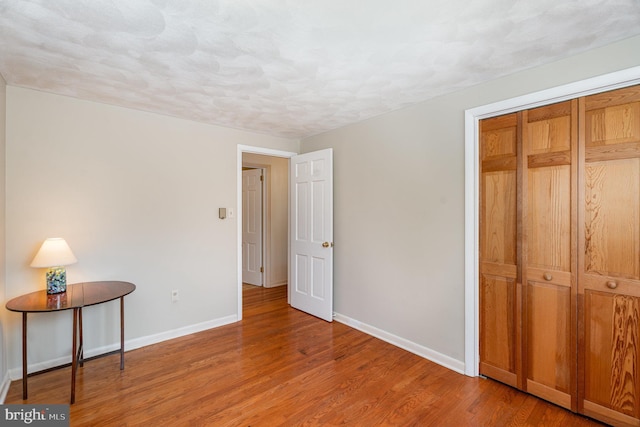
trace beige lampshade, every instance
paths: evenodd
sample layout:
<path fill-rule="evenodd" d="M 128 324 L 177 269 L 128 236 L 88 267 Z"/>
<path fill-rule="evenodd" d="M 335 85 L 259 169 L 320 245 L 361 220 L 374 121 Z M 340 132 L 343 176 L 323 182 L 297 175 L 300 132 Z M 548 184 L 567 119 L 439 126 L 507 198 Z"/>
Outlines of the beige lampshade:
<path fill-rule="evenodd" d="M 77 262 L 77 260 L 66 241 L 62 238 L 48 238 L 43 243 L 30 265 L 32 267 L 40 268 L 69 265 Z"/>

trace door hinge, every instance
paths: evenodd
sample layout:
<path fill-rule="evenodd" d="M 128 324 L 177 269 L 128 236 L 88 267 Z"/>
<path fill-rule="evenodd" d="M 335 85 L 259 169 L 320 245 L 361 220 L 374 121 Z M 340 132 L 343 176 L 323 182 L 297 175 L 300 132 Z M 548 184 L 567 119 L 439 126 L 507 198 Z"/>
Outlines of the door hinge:
<path fill-rule="evenodd" d="M 264 271 L 264 269 L 261 265 L 260 270 L 260 272 L 263 273 Z"/>
<path fill-rule="evenodd" d="M 264 179 L 263 175 L 260 175 L 260 181 L 263 181 L 264 180 L 263 177 Z"/>

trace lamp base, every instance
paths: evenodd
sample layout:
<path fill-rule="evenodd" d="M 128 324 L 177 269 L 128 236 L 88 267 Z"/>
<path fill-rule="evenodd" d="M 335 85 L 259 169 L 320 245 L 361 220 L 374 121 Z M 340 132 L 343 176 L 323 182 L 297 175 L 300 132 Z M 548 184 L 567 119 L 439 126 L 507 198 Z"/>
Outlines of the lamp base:
<path fill-rule="evenodd" d="M 51 267 L 46 274 L 47 290 L 47 294 L 56 294 L 66 292 L 66 271 L 65 267 Z"/>

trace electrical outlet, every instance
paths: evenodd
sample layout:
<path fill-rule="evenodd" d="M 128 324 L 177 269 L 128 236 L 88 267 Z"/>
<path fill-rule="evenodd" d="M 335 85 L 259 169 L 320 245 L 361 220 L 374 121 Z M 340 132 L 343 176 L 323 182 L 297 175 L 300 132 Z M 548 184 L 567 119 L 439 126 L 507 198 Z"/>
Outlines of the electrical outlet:
<path fill-rule="evenodd" d="M 172 303 L 174 303 L 178 301 L 179 299 L 179 294 L 178 290 L 173 290 L 171 293 Z"/>

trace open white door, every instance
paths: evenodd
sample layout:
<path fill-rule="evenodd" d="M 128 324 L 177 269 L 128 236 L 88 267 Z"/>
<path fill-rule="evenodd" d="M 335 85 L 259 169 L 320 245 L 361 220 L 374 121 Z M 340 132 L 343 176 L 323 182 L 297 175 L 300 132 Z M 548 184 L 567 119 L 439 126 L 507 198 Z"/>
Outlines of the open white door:
<path fill-rule="evenodd" d="M 333 318 L 333 183 L 332 148 L 291 157 L 290 163 L 290 263 L 290 284 L 290 302 L 293 307 L 330 322 Z"/>
<path fill-rule="evenodd" d="M 243 282 L 254 285 L 263 286 L 262 228 L 262 204 L 263 191 L 262 188 L 262 169 L 252 169 L 242 171 L 242 278 Z"/>

